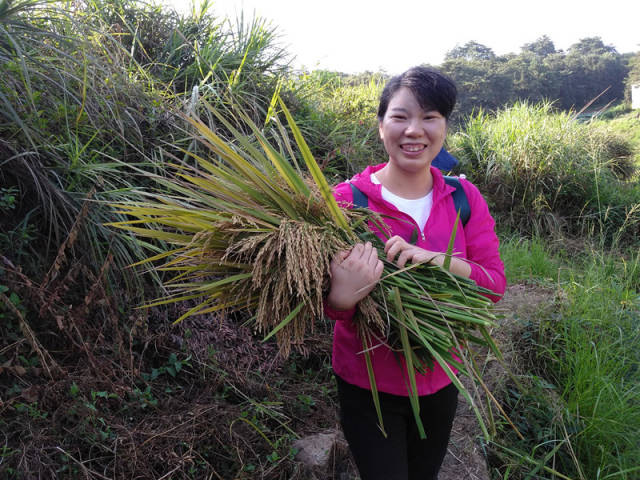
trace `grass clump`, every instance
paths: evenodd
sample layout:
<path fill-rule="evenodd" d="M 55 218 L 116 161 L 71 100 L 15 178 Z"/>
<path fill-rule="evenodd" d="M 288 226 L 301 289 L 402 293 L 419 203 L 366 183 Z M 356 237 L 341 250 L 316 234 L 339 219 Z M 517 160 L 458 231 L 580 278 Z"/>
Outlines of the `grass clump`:
<path fill-rule="evenodd" d="M 462 130 L 450 138 L 451 151 L 460 158 L 463 170 L 485 191 L 502 228 L 543 235 L 562 232 L 574 235 L 588 233 L 600 234 L 608 242 L 622 239 L 633 240 L 639 219 L 640 188 L 635 184 L 624 181 L 632 176 L 633 168 L 629 158 L 631 150 L 628 144 L 612 131 L 577 122 L 571 113 L 555 112 L 550 103 L 534 105 L 520 103 L 491 115 L 483 111 L 471 116 Z"/>
<path fill-rule="evenodd" d="M 381 161 L 387 157 L 378 138 L 378 128 L 376 116 L 379 97 L 386 78 L 381 74 L 364 74 L 356 76 L 324 71 L 313 71 L 290 75 L 283 89 L 283 97 L 290 106 L 296 121 L 327 176 L 344 179 L 360 171 L 375 160 Z"/>
<path fill-rule="evenodd" d="M 637 179 L 637 173 L 640 168 L 640 115 L 637 110 L 633 111 L 628 108 L 624 110 L 620 110 L 620 114 L 612 115 L 610 119 L 605 115 L 597 117 L 596 124 L 601 125 L 614 131 L 623 137 L 632 150 L 632 158 L 636 171 L 636 181 Z"/>

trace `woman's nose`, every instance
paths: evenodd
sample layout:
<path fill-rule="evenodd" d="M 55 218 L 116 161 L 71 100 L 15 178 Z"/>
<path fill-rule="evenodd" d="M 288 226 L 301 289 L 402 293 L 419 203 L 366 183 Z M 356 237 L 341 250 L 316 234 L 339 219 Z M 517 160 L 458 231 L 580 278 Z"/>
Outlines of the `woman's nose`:
<path fill-rule="evenodd" d="M 421 135 L 423 131 L 421 122 L 417 119 L 413 119 L 408 122 L 408 123 L 405 130 L 405 135 L 410 136 L 416 136 Z"/>

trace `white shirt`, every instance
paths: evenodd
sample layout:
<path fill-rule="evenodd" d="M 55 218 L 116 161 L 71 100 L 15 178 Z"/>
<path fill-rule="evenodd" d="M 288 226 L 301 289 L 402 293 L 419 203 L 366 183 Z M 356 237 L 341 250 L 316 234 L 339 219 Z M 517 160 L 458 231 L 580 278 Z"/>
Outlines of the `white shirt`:
<path fill-rule="evenodd" d="M 415 199 L 408 199 L 395 195 L 383 186 L 381 192 L 383 199 L 394 205 L 399 210 L 407 214 L 413 218 L 419 227 L 421 231 L 423 231 L 431 210 L 433 202 L 433 195 L 431 190 L 426 196 Z M 375 184 L 380 184 L 380 181 L 376 178 L 375 174 L 371 174 L 371 181 Z"/>

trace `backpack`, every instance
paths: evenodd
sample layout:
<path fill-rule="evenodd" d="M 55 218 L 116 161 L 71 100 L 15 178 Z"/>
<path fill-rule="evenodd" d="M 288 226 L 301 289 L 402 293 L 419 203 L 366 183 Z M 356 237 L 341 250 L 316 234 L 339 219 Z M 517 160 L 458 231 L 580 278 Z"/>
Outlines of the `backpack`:
<path fill-rule="evenodd" d="M 449 176 L 443 176 L 446 184 L 456 189 L 452 194 L 455 208 L 460 215 L 460 219 L 464 228 L 468 222 L 471 214 L 471 211 L 467 196 L 457 177 Z M 353 206 L 360 208 L 368 208 L 368 197 L 359 189 L 354 184 L 350 183 L 353 195 Z"/>

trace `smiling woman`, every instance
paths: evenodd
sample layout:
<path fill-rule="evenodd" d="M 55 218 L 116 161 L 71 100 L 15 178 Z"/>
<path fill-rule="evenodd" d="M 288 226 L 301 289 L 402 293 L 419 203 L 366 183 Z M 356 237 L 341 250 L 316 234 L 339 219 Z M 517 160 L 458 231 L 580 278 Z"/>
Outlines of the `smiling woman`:
<path fill-rule="evenodd" d="M 418 198 L 428 193 L 431 189 L 431 182 L 405 181 L 406 176 L 412 177 L 416 176 L 429 177 L 429 171 L 427 167 L 435 157 L 443 146 L 447 125 L 445 117 L 437 110 L 433 109 L 426 111 L 421 107 L 411 90 L 406 87 L 401 87 L 393 96 L 389 104 L 389 108 L 379 123 L 379 133 L 389 157 L 389 163 L 376 176 L 393 193 L 405 198 Z M 412 186 L 425 186 L 421 191 L 411 191 Z M 391 172 L 392 168 L 397 172 Z"/>
<path fill-rule="evenodd" d="M 504 267 L 500 258 L 493 220 L 482 197 L 475 186 L 463 179 L 457 180 L 468 199 L 472 212 L 466 224 L 454 235 L 458 219 L 452 192 L 458 191 L 446 183 L 441 173 L 431 165 L 444 143 L 448 118 L 455 104 L 456 88 L 452 81 L 436 71 L 422 67 L 415 67 L 389 81 L 383 91 L 378 111 L 379 131 L 388 156 L 388 163 L 370 167 L 335 189 L 335 196 L 344 206 L 353 206 L 355 188 L 367 197 L 369 209 L 379 212 L 384 219 L 386 228 L 378 229 L 377 234 L 385 243 L 386 260 L 402 268 L 408 263 L 448 264 L 450 271 L 500 295 L 505 289 Z M 454 368 L 435 364 L 410 377 L 411 359 L 400 355 L 391 348 L 381 332 L 364 350 L 357 333 L 356 311 L 381 277 L 382 265 L 375 248 L 368 242 L 336 255 L 331 264 L 331 284 L 325 307 L 326 315 L 335 320 L 333 358 L 333 366 L 337 380 L 341 410 L 341 424 L 363 480 L 390 479 L 436 479 L 445 454 L 456 408 L 458 391 L 444 368 Z M 370 405 L 371 376 L 375 377 L 376 389 L 380 391 L 379 404 Z M 383 418 L 386 434 L 377 427 L 377 418 Z M 445 255 L 453 235 L 453 256 Z"/>

